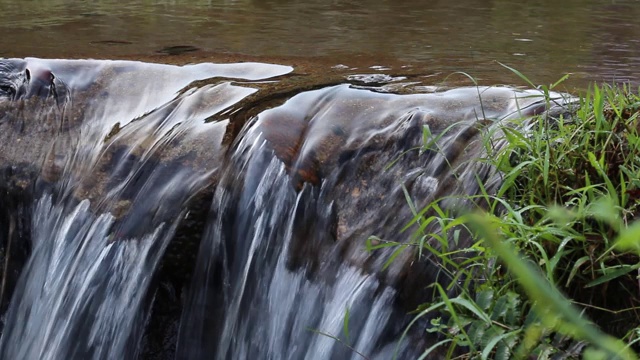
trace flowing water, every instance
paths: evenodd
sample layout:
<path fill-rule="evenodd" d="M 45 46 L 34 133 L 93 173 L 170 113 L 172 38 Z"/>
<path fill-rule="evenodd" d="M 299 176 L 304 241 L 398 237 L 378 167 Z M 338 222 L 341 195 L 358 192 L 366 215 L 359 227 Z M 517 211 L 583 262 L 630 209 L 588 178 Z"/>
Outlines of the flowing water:
<path fill-rule="evenodd" d="M 400 341 L 411 316 L 406 314 L 429 297 L 428 283 L 449 283 L 455 276 L 431 254 L 416 258 L 412 251 L 404 251 L 387 267 L 393 249 L 365 250 L 370 234 L 388 241 L 407 242 L 410 238 L 400 231 L 412 214 L 407 197 L 420 208 L 437 198 L 447 212 L 482 205 L 460 200 L 459 195 L 479 193 L 479 178 L 487 192 L 495 191 L 501 176 L 481 159 L 500 146 L 500 126 L 527 127 L 527 119 L 546 110 L 560 115 L 573 98 L 552 92 L 550 102 L 538 90 L 517 90 L 510 87 L 439 89 L 402 77 L 334 73 L 335 84 L 319 83 L 287 66 L 256 63 L 174 66 L 122 61 L 69 61 L 32 59 L 0 60 L 2 158 L 4 279 L 18 273 L 17 281 L 3 281 L 3 295 L 9 303 L 4 315 L 0 351 L 2 359 L 163 359 L 246 359 L 250 358 L 325 359 L 415 357 L 438 339 L 423 334 L 418 325 Z M 469 238 L 458 230 L 450 246 L 467 247 Z M 492 145 L 482 140 L 485 134 L 494 138 Z M 25 217 L 31 224 L 15 229 Z M 433 145 L 418 151 L 423 140 Z M 440 232 L 434 224 L 426 230 Z"/>
<path fill-rule="evenodd" d="M 195 80 L 217 77 L 257 79 L 289 72 L 289 67 L 263 64 L 228 65 L 207 64 L 181 68 L 159 65 L 141 65 L 129 62 L 44 62 L 33 59 L 26 61 L 10 61 L 2 68 L 9 73 L 31 77 L 23 82 L 28 89 L 45 86 L 34 80 L 40 71 L 53 79 L 44 97 L 26 97 L 28 107 L 3 113 L 4 140 L 21 149 L 19 162 L 30 156 L 34 164 L 44 164 L 36 182 L 50 183 L 35 191 L 32 207 L 31 253 L 16 287 L 14 299 L 7 313 L 0 351 L 2 358 L 31 359 L 89 358 L 102 359 L 125 358 L 135 353 L 145 318 L 142 309 L 152 275 L 186 208 L 185 203 L 209 182 L 218 165 L 216 152 L 224 131 L 224 123 L 204 124 L 203 120 L 256 91 L 224 83 L 194 88 L 177 95 L 184 86 Z M 174 162 L 194 162 L 188 167 L 170 167 L 170 161 L 162 162 L 162 156 L 172 156 Z M 211 152 L 205 160 L 192 159 L 198 150 Z M 67 93 L 64 101 L 50 95 L 53 90 Z M 176 157 L 170 154 L 188 143 L 190 148 Z M 65 110 L 55 111 L 56 119 L 50 119 L 49 107 Z M 42 129 L 42 124 L 55 121 L 57 126 Z M 196 148 L 197 141 L 206 141 L 206 149 Z M 20 99 L 5 99 L 10 106 Z M 14 161 L 9 153 L 5 155 L 7 162 Z M 124 130 L 113 133 L 113 126 Z"/>
<path fill-rule="evenodd" d="M 338 1 L 79 1 L 17 2 L 0 0 L 0 57 L 0 67 L 0 308 L 1 316 L 0 359 L 368 359 L 414 358 L 440 339 L 424 331 L 426 318 L 405 332 L 416 306 L 430 299 L 433 283 L 449 284 L 461 280 L 428 251 L 418 257 L 413 247 L 383 247 L 386 242 L 410 243 L 412 230 L 401 231 L 413 216 L 409 202 L 419 209 L 434 201 L 452 215 L 484 204 L 463 199 L 464 195 L 495 191 L 502 178 L 484 159 L 501 148 L 501 126 L 528 128 L 532 114 L 564 115 L 575 99 L 563 93 L 552 93 L 550 102 L 538 91 L 503 86 L 475 87 L 461 71 L 477 78 L 481 84 L 523 83 L 496 61 L 511 65 L 538 83 L 552 83 L 570 71 L 565 89 L 585 88 L 591 81 L 639 84 L 640 4 L 636 1 L 567 1 L 562 6 L 546 1 L 522 4 L 498 0 L 450 2 Z M 434 249 L 469 247 L 469 236 L 461 227 L 444 232 L 434 222 L 424 230 L 447 241 L 426 240 Z M 153 61 L 44 60 L 32 56 L 54 58 L 110 58 Z"/>
<path fill-rule="evenodd" d="M 551 84 L 567 73 L 572 73 L 568 88 L 584 88 L 592 81 L 640 83 L 637 69 L 640 64 L 640 3 L 636 0 L 570 0 L 561 2 L 546 0 L 515 3 L 507 0 L 411 1 L 376 0 L 361 1 L 345 0 L 151 0 L 144 1 L 82 0 L 23 1 L 0 0 L 0 56 L 6 57 L 103 58 L 149 58 L 163 62 L 185 61 L 190 62 L 209 57 L 218 58 L 240 54 L 286 62 L 310 59 L 332 65 L 340 64 L 361 69 L 377 65 L 399 69 L 403 66 L 419 67 L 439 81 L 456 71 L 465 71 L 487 85 L 521 83 L 519 79 L 498 65 L 497 61 L 517 68 L 537 84 Z M 169 55 L 186 51 L 183 57 Z"/>

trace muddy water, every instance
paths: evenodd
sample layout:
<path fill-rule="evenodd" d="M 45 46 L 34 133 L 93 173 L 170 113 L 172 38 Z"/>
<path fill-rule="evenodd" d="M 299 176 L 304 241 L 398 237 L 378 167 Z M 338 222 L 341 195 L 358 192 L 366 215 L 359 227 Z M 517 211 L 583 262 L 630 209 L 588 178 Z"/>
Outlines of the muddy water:
<path fill-rule="evenodd" d="M 150 59 L 163 62 L 190 62 L 206 59 L 228 59 L 231 53 L 288 63 L 310 59 L 324 66 L 347 65 L 357 71 L 378 65 L 399 70 L 411 66 L 440 81 L 455 71 L 467 72 L 486 84 L 502 83 L 523 84 L 518 78 L 498 65 L 498 61 L 516 67 L 537 83 L 552 83 L 566 73 L 573 73 L 566 87 L 584 87 L 591 81 L 640 83 L 640 47 L 640 1 L 572 0 L 561 2 L 546 0 L 516 4 L 507 0 L 413 1 L 371 0 L 365 2 L 338 0 L 293 0 L 125 1 L 101 0 L 93 1 L 63 0 L 19 2 L 0 0 L 0 56 L 4 57 L 109 58 Z M 170 55 L 182 52 L 182 56 Z"/>

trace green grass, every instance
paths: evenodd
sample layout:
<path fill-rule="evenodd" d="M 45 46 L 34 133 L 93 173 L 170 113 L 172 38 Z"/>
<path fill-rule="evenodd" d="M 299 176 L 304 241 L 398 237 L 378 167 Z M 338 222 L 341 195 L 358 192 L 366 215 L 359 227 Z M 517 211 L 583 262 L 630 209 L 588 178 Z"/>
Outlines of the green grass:
<path fill-rule="evenodd" d="M 495 135 L 501 136 L 507 145 L 496 150 L 487 139 L 487 161 L 502 172 L 505 181 L 497 193 L 478 195 L 489 207 L 459 217 L 450 216 L 434 202 L 425 209 L 414 209 L 415 218 L 409 222 L 415 232 L 411 235 L 423 252 L 433 252 L 457 279 L 449 286 L 459 286 L 457 297 L 447 297 L 448 290 L 437 284 L 433 285 L 436 299 L 417 308 L 415 320 L 410 326 L 417 326 L 425 315 L 440 314 L 424 331 L 441 333 L 442 340 L 424 353 L 425 360 L 436 347 L 445 348 L 449 358 L 470 359 L 556 358 L 567 359 L 635 359 L 640 337 L 640 259 L 640 221 L 636 221 L 640 199 L 640 96 L 637 88 L 594 85 L 580 96 L 580 107 L 568 118 L 536 117 L 526 132 L 517 124 L 505 124 Z M 449 249 L 449 235 L 461 226 L 469 228 L 475 236 L 474 255 L 461 258 L 456 249 Z M 441 225 L 439 233 L 427 233 L 425 224 L 436 221 Z M 554 85 L 538 87 L 549 100 L 549 92 L 565 78 Z M 438 239 L 440 248 L 430 247 L 425 239 Z M 532 87 L 532 82 L 516 70 L 507 67 Z"/>

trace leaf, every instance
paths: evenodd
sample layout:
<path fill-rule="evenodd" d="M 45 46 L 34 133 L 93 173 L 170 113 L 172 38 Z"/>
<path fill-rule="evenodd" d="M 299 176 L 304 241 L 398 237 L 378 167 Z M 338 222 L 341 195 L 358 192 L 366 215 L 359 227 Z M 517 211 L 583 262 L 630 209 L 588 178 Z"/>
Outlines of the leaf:
<path fill-rule="evenodd" d="M 406 201 L 409 206 L 414 217 L 416 217 L 418 216 L 418 212 L 412 199 L 405 185 L 403 184 L 402 183 L 401 187 L 403 191 L 405 198 Z"/>
<path fill-rule="evenodd" d="M 442 323 L 442 319 L 439 317 L 430 320 L 430 325 L 433 327 L 427 327 L 426 331 L 429 333 L 436 333 L 441 331 L 445 329 L 447 329 L 447 325 L 446 325 Z"/>
<path fill-rule="evenodd" d="M 585 288 L 596 286 L 607 282 L 617 278 L 639 268 L 640 268 L 640 263 L 633 265 L 623 265 L 618 268 L 614 271 L 608 272 L 603 276 L 596 279 L 586 284 Z"/>
<path fill-rule="evenodd" d="M 498 343 L 498 347 L 496 349 L 494 359 L 497 360 L 510 360 L 513 358 L 512 353 L 516 343 L 517 343 L 517 338 L 515 335 L 522 330 L 518 330 L 515 332 L 511 332 L 514 336 L 503 339 Z"/>
<path fill-rule="evenodd" d="M 590 204 L 588 208 L 589 214 L 593 216 L 597 219 L 606 222 L 617 230 L 620 228 L 620 219 L 618 213 L 615 202 L 611 196 L 603 196 L 598 199 Z"/>
<path fill-rule="evenodd" d="M 478 82 L 477 81 L 474 77 L 467 73 L 462 71 L 457 71 L 455 72 L 454 72 L 450 75 L 449 75 L 445 78 L 445 82 L 449 77 L 450 76 L 455 74 L 459 74 L 464 76 L 470 80 L 476 86 L 478 86 Z"/>
<path fill-rule="evenodd" d="M 640 255 L 640 221 L 634 221 L 630 226 L 625 228 L 621 230 L 615 241 L 615 247 L 621 250 L 631 250 Z"/>
<path fill-rule="evenodd" d="M 423 310 L 411 320 L 404 330 L 400 338 L 397 342 L 394 351 L 394 355 L 392 360 L 397 360 L 400 352 L 402 342 L 406 338 L 407 334 L 411 328 L 419 319 L 428 314 L 432 311 L 444 306 L 446 304 L 442 301 L 434 304 Z"/>
<path fill-rule="evenodd" d="M 605 182 L 608 192 L 609 190 L 609 195 L 613 196 L 616 192 L 615 187 L 607 175 L 604 169 L 604 155 L 598 160 L 593 152 L 588 152 L 587 155 L 590 163 L 598 172 Z"/>
<path fill-rule="evenodd" d="M 520 304 L 520 296 L 516 293 L 510 292 L 505 295 L 509 297 L 507 311 L 504 317 L 505 323 L 510 326 L 517 326 L 520 322 L 521 314 L 521 310 L 519 306 Z"/>
<path fill-rule="evenodd" d="M 382 270 L 384 270 L 388 268 L 393 262 L 395 258 L 401 254 L 408 246 L 408 245 L 404 244 L 406 245 L 401 245 L 395 250 L 394 251 L 387 261 L 384 264 L 382 268 Z"/>
<path fill-rule="evenodd" d="M 422 152 L 424 152 L 431 149 L 431 148 L 435 143 L 436 139 L 432 139 L 433 136 L 431 131 L 428 125 L 426 123 L 423 127 L 422 138 L 423 145 L 422 146 Z"/>
<path fill-rule="evenodd" d="M 488 324 L 491 323 L 491 320 L 487 314 L 483 312 L 478 308 L 477 304 L 474 304 L 468 300 L 460 297 L 450 299 L 450 302 L 461 306 L 465 308 L 474 314 L 479 319 Z"/>
<path fill-rule="evenodd" d="M 350 312 L 348 307 L 346 308 L 345 309 L 345 313 L 343 323 L 343 332 L 345 336 L 346 342 L 348 344 L 350 343 L 349 326 Z"/>
<path fill-rule="evenodd" d="M 431 352 L 442 345 L 454 341 L 451 339 L 446 339 L 439 342 L 438 342 L 427 349 L 425 351 L 418 359 L 419 360 L 429 359 L 430 358 L 429 356 Z"/>
<path fill-rule="evenodd" d="M 613 356 L 617 356 L 623 359 L 636 359 L 634 352 L 625 346 L 622 341 L 604 333 L 583 318 L 581 312 L 568 301 L 556 288 L 540 275 L 539 271 L 534 269 L 528 261 L 523 261 L 522 257 L 512 249 L 509 243 L 502 241 L 496 230 L 496 218 L 487 214 L 483 215 L 475 214 L 468 217 L 471 223 L 478 232 L 489 244 L 510 270 L 517 278 L 520 284 L 529 297 L 539 305 L 538 309 L 546 310 L 539 314 L 543 323 L 548 326 L 555 328 L 562 333 L 586 340 Z"/>
<path fill-rule="evenodd" d="M 481 310 L 487 311 L 493 301 L 494 295 L 494 291 L 490 289 L 486 289 L 479 292 L 476 296 L 476 303 Z"/>
<path fill-rule="evenodd" d="M 487 344 L 483 350 L 481 354 L 481 359 L 485 360 L 488 359 L 490 354 L 493 349 L 499 342 L 508 337 L 511 336 L 515 335 L 517 332 L 516 333 L 512 332 L 508 332 L 497 336 L 494 336 Z M 505 357 L 502 354 L 503 358 L 507 359 L 509 357 Z"/>
<path fill-rule="evenodd" d="M 591 347 L 588 347 L 583 353 L 583 360 L 606 360 L 610 359 L 610 358 L 607 353 L 601 350 L 595 349 Z"/>
<path fill-rule="evenodd" d="M 505 333 L 505 329 L 493 324 L 492 324 L 488 326 L 487 326 L 483 336 L 481 340 L 481 344 L 486 347 L 492 340 L 493 339 Z"/>
<path fill-rule="evenodd" d="M 550 161 L 550 148 L 547 143 L 544 155 L 543 172 L 543 183 L 546 187 L 548 184 L 549 173 Z"/>
<path fill-rule="evenodd" d="M 496 302 L 494 306 L 493 310 L 491 314 L 491 319 L 494 320 L 498 320 L 502 318 L 506 312 L 507 310 L 507 297 L 503 295 L 503 296 L 499 297 Z"/>
<path fill-rule="evenodd" d="M 524 75 L 519 71 L 500 62 L 497 63 L 509 70 L 515 74 L 523 80 L 529 85 L 534 88 L 536 87 L 534 83 L 532 82 Z"/>
<path fill-rule="evenodd" d="M 550 89 L 553 89 L 566 80 L 570 77 L 570 74 L 566 74 L 563 76 L 557 81 L 550 86 Z"/>
<path fill-rule="evenodd" d="M 534 348 L 539 345 L 540 341 L 544 334 L 544 328 L 538 320 L 537 316 L 534 311 L 530 311 L 529 315 L 522 328 L 524 329 L 524 334 L 520 338 L 520 343 L 516 351 L 515 358 L 522 358 L 532 353 Z M 528 321 L 531 324 L 527 325 Z"/>
<path fill-rule="evenodd" d="M 509 142 L 511 146 L 519 148 L 523 148 L 526 150 L 530 150 L 531 148 L 529 141 L 522 132 L 505 126 L 501 128 L 505 136 Z"/>
<path fill-rule="evenodd" d="M 419 241 L 418 244 L 418 259 L 421 259 L 422 257 L 423 248 L 425 247 L 425 241 L 427 240 L 427 236 L 426 235 L 422 235 L 424 236 L 421 236 Z"/>
<path fill-rule="evenodd" d="M 565 227 L 570 226 L 571 222 L 575 220 L 577 214 L 572 210 L 562 206 L 554 205 L 549 208 L 547 216 L 557 225 L 561 227 Z"/>
<path fill-rule="evenodd" d="M 487 324 L 480 321 L 476 321 L 471 324 L 467 333 L 470 343 L 476 345 L 482 344 L 482 340 L 484 336 L 486 328 L 488 327 Z"/>
<path fill-rule="evenodd" d="M 590 261 L 590 256 L 586 255 L 576 260 L 576 261 L 573 266 L 566 282 L 565 286 L 569 286 L 570 282 L 573 278 L 577 272 L 581 265 L 589 261 Z"/>
<path fill-rule="evenodd" d="M 589 152 L 587 153 L 588 159 L 589 161 L 592 166 L 600 172 L 602 169 L 601 165 L 596 158 L 595 154 L 593 152 Z"/>
<path fill-rule="evenodd" d="M 392 241 L 389 241 L 383 240 L 376 236 L 370 236 L 365 242 L 365 249 L 370 252 L 379 249 L 396 246 L 402 245 L 404 244 Z"/>

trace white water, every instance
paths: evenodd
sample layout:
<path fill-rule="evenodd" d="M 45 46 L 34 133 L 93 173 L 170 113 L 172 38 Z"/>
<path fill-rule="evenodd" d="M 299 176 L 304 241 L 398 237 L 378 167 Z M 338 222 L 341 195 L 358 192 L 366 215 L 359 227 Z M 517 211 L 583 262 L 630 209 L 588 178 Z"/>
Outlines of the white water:
<path fill-rule="evenodd" d="M 450 281 L 441 265 L 427 254 L 418 260 L 410 250 L 402 253 L 388 269 L 383 267 L 394 249 L 367 252 L 364 245 L 370 234 L 401 243 L 410 237 L 400 229 L 412 217 L 405 193 L 420 207 L 440 197 L 451 196 L 441 207 L 453 209 L 461 205 L 455 196 L 478 191 L 478 177 L 489 193 L 499 185 L 500 177 L 493 168 L 475 160 L 487 155 L 476 131 L 479 119 L 500 145 L 498 125 L 536 113 L 546 105 L 539 92 L 499 88 L 463 88 L 440 93 L 396 95 L 342 85 L 301 93 L 272 108 L 260 108 L 234 139 L 225 139 L 234 121 L 230 108 L 260 90 L 222 78 L 262 79 L 289 73 L 290 67 L 264 64 L 195 65 L 180 67 L 129 62 L 40 60 L 30 58 L 26 66 L 50 69 L 69 89 L 69 100 L 56 114 L 83 119 L 62 118 L 70 133 L 34 134 L 29 141 L 42 147 L 24 146 L 20 160 L 34 156 L 36 164 L 52 157 L 61 174 L 54 184 L 42 187 L 33 199 L 31 253 L 13 295 L 0 342 L 0 359 L 135 359 L 141 354 L 141 340 L 151 317 L 155 275 L 171 240 L 189 212 L 190 201 L 205 190 L 213 193 L 192 281 L 178 305 L 182 309 L 175 358 L 193 360 L 224 359 L 374 359 L 413 358 L 437 340 L 418 325 L 401 342 L 400 338 L 418 301 L 426 301 L 430 283 Z M 423 126 L 429 126 L 436 146 L 418 154 Z M 207 85 L 189 86 L 194 80 L 221 78 Z M 204 122 L 215 114 L 219 121 Z M 554 93 L 561 105 L 567 100 Z M 25 126 L 39 121 L 36 115 Z M 467 238 L 455 246 L 466 246 Z"/>
<path fill-rule="evenodd" d="M 363 359 L 416 358 L 421 350 L 437 341 L 435 336 L 425 333 L 419 324 L 401 341 L 401 335 L 408 322 L 402 298 L 397 287 L 407 272 L 418 279 L 415 286 L 427 288 L 433 281 L 448 281 L 438 277 L 439 265 L 435 262 L 426 272 L 410 265 L 416 258 L 407 250 L 386 271 L 381 268 L 394 249 L 369 253 L 364 248 L 365 239 L 372 234 L 405 242 L 408 235 L 401 235 L 400 229 L 411 216 L 400 186 L 403 176 L 416 179 L 409 189 L 418 204 L 433 200 L 440 189 L 444 189 L 440 196 L 453 196 L 443 207 L 459 206 L 454 197 L 477 190 L 476 175 L 484 179 L 487 192 L 493 192 L 499 184 L 499 174 L 473 159 L 485 156 L 481 141 L 456 144 L 481 115 L 497 124 L 516 119 L 540 106 L 541 99 L 536 92 L 514 92 L 509 89 L 463 89 L 437 94 L 398 97 L 355 90 L 345 85 L 299 94 L 280 107 L 262 112 L 238 139 L 211 208 L 209 224 L 200 251 L 195 277 L 182 318 L 177 359 Z M 419 145 L 420 130 L 411 127 L 416 115 L 432 127 L 435 137 L 453 122 L 460 124 L 437 140 L 439 151 L 417 157 L 401 157 L 395 170 L 385 171 L 385 167 L 403 151 Z M 315 164 L 324 177 L 317 185 L 306 184 L 297 192 L 291 182 L 300 172 L 309 173 L 308 163 Z M 278 136 L 297 128 L 296 115 L 307 125 L 298 138 L 281 140 Z M 388 153 L 376 152 L 371 155 L 361 149 L 386 143 Z M 340 154 L 354 148 L 354 155 L 343 164 L 336 162 Z M 493 105 L 485 108 L 477 101 L 479 92 Z M 282 161 L 293 146 L 299 147 L 293 159 Z M 332 216 L 337 216 L 337 235 L 331 236 Z M 451 151 L 463 154 L 460 158 L 445 158 Z M 286 150 L 279 149 L 277 141 L 285 141 Z M 406 137 L 412 132 L 418 133 L 411 141 Z M 336 142 L 335 136 L 342 133 L 346 135 Z"/>
<path fill-rule="evenodd" d="M 27 67 L 33 72 L 48 69 L 69 88 L 69 98 L 58 120 L 62 124 L 78 120 L 65 118 L 65 114 L 83 114 L 83 121 L 61 141 L 57 134 L 43 135 L 39 145 L 57 152 L 45 156 L 54 158 L 62 174 L 59 182 L 42 193 L 36 193 L 32 209 L 31 255 L 24 267 L 5 318 L 0 347 L 0 359 L 134 359 L 139 351 L 153 293 L 149 289 L 160 260 L 179 223 L 187 215 L 186 202 L 206 186 L 221 164 L 214 152 L 219 151 L 226 123 L 205 123 L 206 118 L 222 111 L 253 93 L 255 89 L 232 85 L 227 81 L 190 89 L 182 89 L 195 80 L 217 77 L 256 79 L 278 75 L 291 71 L 289 67 L 261 64 L 197 65 L 182 67 L 124 62 L 96 61 L 47 61 L 28 58 Z M 36 115 L 49 113 L 34 109 L 30 123 L 41 121 Z M 197 155 L 205 150 L 215 155 L 199 161 Z M 107 137 L 116 122 L 122 130 Z M 103 94 L 102 99 L 89 96 L 82 91 Z"/>
<path fill-rule="evenodd" d="M 92 215 L 87 201 L 81 202 L 70 213 L 66 213 L 64 207 L 52 204 L 51 196 L 44 196 L 35 204 L 34 215 L 33 252 L 16 291 L 21 297 L 11 306 L 0 351 L 2 358 L 11 359 L 103 359 L 126 358 L 127 352 L 135 348 L 135 343 L 128 344 L 129 338 L 121 334 L 133 334 L 134 326 L 140 326 L 139 309 L 151 279 L 150 275 L 171 236 L 171 232 L 162 232 L 162 225 L 143 238 L 114 242 L 109 240 L 109 230 L 113 223 L 113 217 L 107 214 L 99 216 Z"/>
<path fill-rule="evenodd" d="M 209 224 L 198 269 L 209 269 L 199 272 L 208 278 L 222 276 L 224 285 L 223 301 L 215 305 L 222 308 L 215 335 L 208 333 L 204 344 L 192 344 L 192 340 L 204 336 L 196 330 L 203 317 L 197 304 L 206 307 L 217 294 L 205 285 L 194 290 L 192 307 L 182 321 L 182 347 L 178 349 L 177 359 L 254 359 L 362 359 L 361 355 L 332 338 L 333 335 L 372 359 L 391 359 L 396 349 L 396 343 L 381 343 L 386 328 L 395 324 L 396 319 L 392 317 L 395 291 L 379 283 L 376 277 L 352 266 L 340 265 L 335 269 L 327 269 L 328 281 L 313 281 L 304 270 L 292 270 L 287 265 L 295 224 L 295 214 L 305 193 L 296 194 L 291 187 L 284 167 L 280 161 L 273 159 L 266 164 L 254 163 L 250 160 L 241 165 L 248 174 L 254 174 L 243 184 L 235 183 L 244 188 L 239 202 L 235 204 L 228 193 L 220 191 L 214 201 L 213 212 L 236 208 L 238 212 L 236 234 L 230 238 L 225 235 L 229 219 L 220 217 Z M 247 135 L 239 146 L 238 154 L 247 153 L 254 154 L 264 149 L 264 140 Z M 222 258 L 225 264 L 223 274 L 211 274 L 214 263 Z M 347 310 L 350 335 L 348 340 L 343 329 Z M 263 165 L 265 169 L 251 169 Z M 234 247 L 232 256 L 229 246 Z"/>

